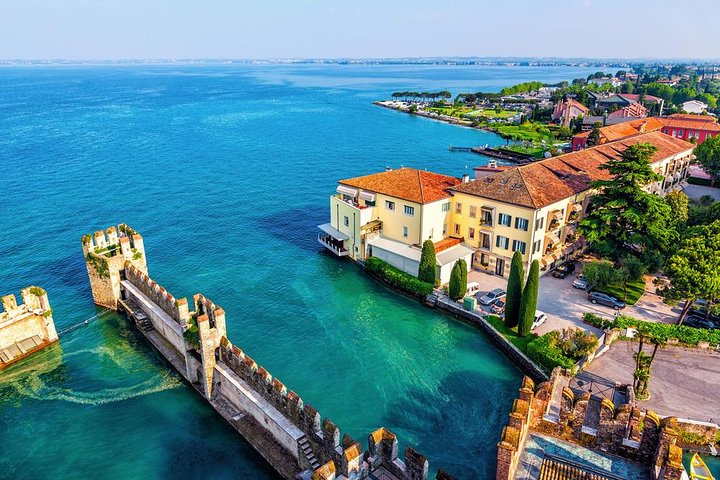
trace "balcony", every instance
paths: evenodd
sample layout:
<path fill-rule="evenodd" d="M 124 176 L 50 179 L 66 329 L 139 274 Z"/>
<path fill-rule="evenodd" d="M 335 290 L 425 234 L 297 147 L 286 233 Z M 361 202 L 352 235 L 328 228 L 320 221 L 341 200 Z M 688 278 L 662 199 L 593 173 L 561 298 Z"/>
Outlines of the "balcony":
<path fill-rule="evenodd" d="M 348 256 L 350 253 L 343 245 L 344 241 L 339 241 L 335 239 L 328 235 L 318 234 L 318 242 L 336 255 L 340 257 Z"/>

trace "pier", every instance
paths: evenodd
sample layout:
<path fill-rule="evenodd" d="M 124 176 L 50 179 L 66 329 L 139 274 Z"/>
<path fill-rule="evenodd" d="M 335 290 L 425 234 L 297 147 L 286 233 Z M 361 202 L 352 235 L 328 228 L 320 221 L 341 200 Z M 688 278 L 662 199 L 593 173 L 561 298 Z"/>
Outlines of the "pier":
<path fill-rule="evenodd" d="M 448 148 L 452 152 L 463 152 L 479 154 L 522 165 L 530 163 L 536 160 L 532 155 L 522 153 L 482 146 L 473 147 L 451 146 Z"/>

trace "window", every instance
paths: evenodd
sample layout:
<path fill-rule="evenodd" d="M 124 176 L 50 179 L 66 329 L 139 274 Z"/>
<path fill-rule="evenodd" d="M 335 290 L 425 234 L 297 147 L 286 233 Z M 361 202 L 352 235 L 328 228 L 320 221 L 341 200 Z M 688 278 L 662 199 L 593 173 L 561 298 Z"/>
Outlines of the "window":
<path fill-rule="evenodd" d="M 492 239 L 492 238 L 491 234 L 487 233 L 480 232 L 480 238 L 479 247 L 485 249 L 490 250 Z"/>
<path fill-rule="evenodd" d="M 512 218 L 511 216 L 506 214 L 500 213 L 498 216 L 498 222 L 500 225 L 511 226 L 511 222 Z"/>
<path fill-rule="evenodd" d="M 469 239 L 475 239 L 475 229 L 471 227 L 469 227 L 468 230 L 468 235 Z"/>
<path fill-rule="evenodd" d="M 408 228 L 407 226 L 403 226 L 403 237 L 407 238 L 408 236 Z"/>
<path fill-rule="evenodd" d="M 515 251 L 519 251 L 522 253 L 520 254 L 525 254 L 526 248 L 526 243 L 521 241 L 515 240 L 513 240 L 513 245 L 512 250 Z"/>
<path fill-rule="evenodd" d="M 376 206 L 376 202 L 374 201 L 370 201 L 366 200 L 365 202 L 366 206 L 370 207 L 374 207 Z"/>
<path fill-rule="evenodd" d="M 344 224 L 345 226 L 349 226 L 349 218 L 348 216 L 344 216 Z"/>
<path fill-rule="evenodd" d="M 481 224 L 485 226 L 493 227 L 493 212 L 490 210 L 483 209 L 482 212 Z"/>
<path fill-rule="evenodd" d="M 536 219 L 535 226 L 535 230 L 543 229 L 545 218 L 543 217 Z"/>
<path fill-rule="evenodd" d="M 395 210 L 395 202 L 387 200 L 386 199 L 385 204 L 386 209 L 391 210 Z"/>
<path fill-rule="evenodd" d="M 516 217 L 515 220 L 515 228 L 518 229 L 526 231 L 528 230 L 528 224 L 529 224 L 528 220 L 524 218 Z"/>
<path fill-rule="evenodd" d="M 449 202 L 442 204 L 442 212 L 448 212 L 450 209 L 450 202 Z"/>
<path fill-rule="evenodd" d="M 456 235 L 460 235 L 460 225 L 456 223 L 455 225 L 454 223 L 454 234 Z"/>
<path fill-rule="evenodd" d="M 443 236 L 446 235 L 447 231 L 447 225 L 446 223 L 442 225 L 444 226 L 443 227 L 442 232 Z"/>
<path fill-rule="evenodd" d="M 473 206 L 470 206 L 469 209 L 469 214 L 470 218 L 476 218 L 477 214 L 477 207 Z"/>
<path fill-rule="evenodd" d="M 414 207 L 406 205 L 404 205 L 404 212 L 405 214 L 410 216 L 414 216 Z"/>
<path fill-rule="evenodd" d="M 501 248 L 508 249 L 509 247 L 509 237 L 497 236 L 496 239 L 496 247 Z"/>
<path fill-rule="evenodd" d="M 458 214 L 462 214 L 462 204 L 460 203 L 456 203 L 455 208 L 455 213 Z"/>
<path fill-rule="evenodd" d="M 542 247 L 542 240 L 536 240 L 533 245 L 533 249 L 532 253 L 534 254 L 540 251 Z"/>

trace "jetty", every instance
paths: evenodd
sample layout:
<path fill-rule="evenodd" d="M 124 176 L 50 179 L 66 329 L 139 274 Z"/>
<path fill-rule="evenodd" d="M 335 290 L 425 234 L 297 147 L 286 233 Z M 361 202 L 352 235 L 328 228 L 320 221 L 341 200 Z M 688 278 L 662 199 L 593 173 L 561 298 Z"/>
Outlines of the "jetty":
<path fill-rule="evenodd" d="M 142 237 L 129 226 L 122 224 L 84 236 L 81 240 L 94 301 L 98 305 L 125 313 L 141 333 L 182 377 L 284 478 L 290 480 L 359 480 L 371 478 L 384 478 L 390 480 L 428 480 L 428 459 L 411 446 L 407 446 L 402 457 L 398 456 L 398 440 L 395 434 L 382 426 L 368 435 L 367 449 L 347 434 L 340 436 L 340 429 L 328 418 L 323 419 L 318 411 L 231 341 L 227 336 L 225 310 L 200 293 L 194 295 L 190 304 L 186 298 L 177 298 L 149 276 Z M 439 469 L 435 480 L 454 480 L 451 476 Z M 350 402 L 348 408 L 359 408 Z"/>
<path fill-rule="evenodd" d="M 530 163 L 536 160 L 536 158 L 529 154 L 525 154 L 508 150 L 493 148 L 486 146 L 469 147 L 457 146 L 450 146 L 449 149 L 452 152 L 466 152 L 479 154 L 522 165 Z"/>

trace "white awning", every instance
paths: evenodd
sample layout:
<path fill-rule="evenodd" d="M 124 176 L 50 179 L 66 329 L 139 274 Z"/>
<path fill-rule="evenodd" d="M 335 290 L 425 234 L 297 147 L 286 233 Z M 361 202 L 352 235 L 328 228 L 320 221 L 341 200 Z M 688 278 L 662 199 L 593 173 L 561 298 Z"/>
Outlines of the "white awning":
<path fill-rule="evenodd" d="M 343 241 L 349 239 L 349 236 L 343 233 L 336 229 L 329 223 L 321 225 L 318 225 L 318 228 L 335 239 Z"/>
<path fill-rule="evenodd" d="M 560 241 L 558 236 L 553 232 L 547 232 L 545 235 L 545 236 L 549 241 L 552 244 L 558 244 Z"/>
<path fill-rule="evenodd" d="M 436 257 L 436 261 L 438 265 L 443 266 L 454 262 L 469 255 L 471 255 L 476 251 L 464 244 L 459 244 L 442 251 L 438 253 Z"/>
<path fill-rule="evenodd" d="M 581 212 L 583 208 L 581 203 L 576 203 L 572 205 L 572 210 L 575 212 Z"/>
<path fill-rule="evenodd" d="M 361 191 L 359 197 L 367 201 L 373 202 L 377 199 L 375 193 L 365 191 Z"/>
<path fill-rule="evenodd" d="M 354 188 L 343 185 L 338 185 L 337 190 L 337 192 L 343 194 L 348 195 L 354 197 L 356 197 L 358 193 L 358 190 Z"/>

